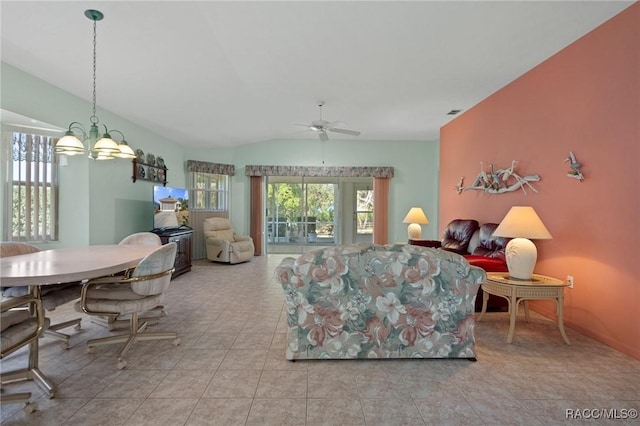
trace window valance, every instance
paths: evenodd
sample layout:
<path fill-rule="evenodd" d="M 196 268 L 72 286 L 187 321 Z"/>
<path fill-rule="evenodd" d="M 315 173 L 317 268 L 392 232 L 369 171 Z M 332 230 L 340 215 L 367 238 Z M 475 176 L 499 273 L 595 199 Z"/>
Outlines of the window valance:
<path fill-rule="evenodd" d="M 189 172 L 195 172 L 228 175 L 232 176 L 235 175 L 235 167 L 234 165 L 215 163 L 192 160 L 187 160 L 187 168 Z"/>
<path fill-rule="evenodd" d="M 245 170 L 246 176 L 299 176 L 322 177 L 364 177 L 387 178 L 392 178 L 394 174 L 394 168 L 381 166 L 364 167 L 350 166 L 318 167 L 306 166 L 277 166 L 255 165 L 246 165 Z"/>

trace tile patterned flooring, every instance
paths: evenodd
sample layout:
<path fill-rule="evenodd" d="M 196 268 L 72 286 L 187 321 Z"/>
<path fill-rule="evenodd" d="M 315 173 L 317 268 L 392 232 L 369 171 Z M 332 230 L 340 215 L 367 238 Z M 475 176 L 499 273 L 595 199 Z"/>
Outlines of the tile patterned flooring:
<path fill-rule="evenodd" d="M 24 415 L 19 404 L 2 405 L 1 425 L 432 425 L 436 424 L 459 425 L 638 424 L 638 419 L 567 419 L 567 410 L 589 416 L 593 409 L 611 409 L 607 413 L 623 417 L 640 408 L 640 362 L 570 329 L 566 330 L 573 346 L 565 345 L 554 323 L 536 314 L 529 324 L 519 317 L 513 344 L 505 344 L 509 321 L 506 313 L 491 313 L 476 325 L 478 361 L 436 360 L 285 361 L 284 352 L 286 326 L 281 289 L 271 276 L 282 255 L 257 256 L 251 263 L 229 266 L 196 260 L 192 271 L 175 279 L 164 302 L 169 314 L 154 329 L 177 330 L 183 343 L 175 348 L 169 341 L 136 343 L 128 356 L 129 366 L 124 371 L 116 368 L 115 353 L 120 345 L 98 347 L 95 354 L 86 354 L 85 340 L 111 333 L 85 317 L 82 330 L 73 336 L 70 349 L 63 351 L 55 340 L 41 339 L 41 368 L 57 385 L 56 397 L 50 400 L 32 383 L 11 384 L 8 391 L 31 390 L 38 411 Z M 21 350 L 1 361 L 2 369 L 22 367 L 26 361 L 26 352 Z M 70 304 L 53 312 L 55 321 L 78 316 Z"/>

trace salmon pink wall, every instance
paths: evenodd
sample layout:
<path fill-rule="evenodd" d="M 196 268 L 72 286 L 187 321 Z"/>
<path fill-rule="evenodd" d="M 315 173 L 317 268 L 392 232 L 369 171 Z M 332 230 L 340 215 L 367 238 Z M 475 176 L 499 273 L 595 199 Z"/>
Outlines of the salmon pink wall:
<path fill-rule="evenodd" d="M 536 241 L 538 256 L 536 272 L 563 278 L 573 274 L 576 288 L 565 290 L 565 324 L 640 360 L 640 66 L 640 4 L 635 4 L 467 111 L 441 129 L 439 229 L 455 218 L 475 218 L 481 222 L 499 222 L 513 205 L 532 205 L 553 236 L 552 240 Z M 462 175 L 469 185 L 480 170 L 480 162 L 491 163 L 497 168 L 508 168 L 513 160 L 518 160 L 516 171 L 521 175 L 540 174 L 542 181 L 532 183 L 537 192 L 510 192 L 498 195 L 475 191 L 456 192 L 455 187 Z M 584 183 L 567 177 L 568 165 L 564 160 L 572 150 L 583 165 Z M 556 316 L 553 302 L 536 302 L 535 309 L 548 317 Z"/>

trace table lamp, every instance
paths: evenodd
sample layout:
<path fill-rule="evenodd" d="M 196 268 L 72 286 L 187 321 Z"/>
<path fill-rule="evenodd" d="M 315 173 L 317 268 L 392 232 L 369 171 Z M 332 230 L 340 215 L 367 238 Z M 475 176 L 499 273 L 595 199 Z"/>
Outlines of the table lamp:
<path fill-rule="evenodd" d="M 429 222 L 427 217 L 421 208 L 417 207 L 412 207 L 408 213 L 404 218 L 403 223 L 408 223 L 408 239 L 421 239 L 422 224 L 428 224 Z"/>
<path fill-rule="evenodd" d="M 537 250 L 535 244 L 529 239 L 552 239 L 551 235 L 533 208 L 529 206 L 513 206 L 501 222 L 494 232 L 492 236 L 512 238 L 507 245 L 505 249 L 506 259 L 509 275 L 513 278 L 525 280 L 530 280 L 537 260 Z"/>

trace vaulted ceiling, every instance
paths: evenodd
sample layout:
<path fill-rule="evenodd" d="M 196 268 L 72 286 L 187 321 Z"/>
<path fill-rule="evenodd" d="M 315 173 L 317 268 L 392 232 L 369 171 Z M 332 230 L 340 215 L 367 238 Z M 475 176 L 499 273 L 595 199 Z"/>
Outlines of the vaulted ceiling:
<path fill-rule="evenodd" d="M 49 2 L 1 1 L 2 60 L 90 102 L 92 94 L 92 22 L 83 15 L 86 8 L 99 9 L 105 18 L 97 23 L 97 105 L 186 146 L 234 146 L 278 138 L 309 139 L 317 136 L 299 125 L 319 119 L 318 100 L 324 100 L 323 119 L 342 121 L 344 127 L 361 131 L 357 138 L 376 140 L 438 140 L 440 127 L 455 117 L 446 113 L 454 109 L 465 111 L 632 4 L 632 1 L 446 1 L 307 2 L 181 1 L 151 2 L 143 1 Z M 330 133 L 331 139 L 351 139 L 357 136 Z M 85 117 L 69 117 L 69 121 L 89 120 L 90 109 Z"/>

